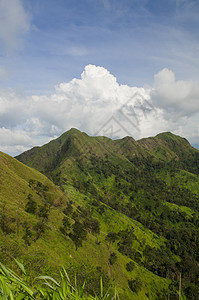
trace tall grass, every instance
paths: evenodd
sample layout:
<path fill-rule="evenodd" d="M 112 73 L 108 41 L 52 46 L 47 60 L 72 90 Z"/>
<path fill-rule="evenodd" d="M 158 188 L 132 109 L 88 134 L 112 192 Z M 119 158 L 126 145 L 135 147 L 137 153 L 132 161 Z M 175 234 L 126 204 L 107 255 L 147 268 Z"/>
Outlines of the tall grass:
<path fill-rule="evenodd" d="M 21 276 L 17 275 L 14 271 L 6 267 L 0 262 L 0 300 L 26 300 L 30 299 L 39 300 L 45 299 L 46 300 L 104 300 L 119 300 L 119 296 L 116 290 L 114 294 L 110 294 L 108 289 L 105 293 L 103 290 L 103 286 L 102 277 L 100 281 L 101 293 L 100 297 L 97 296 L 87 295 L 84 289 L 85 283 L 79 287 L 75 279 L 74 287 L 71 282 L 69 277 L 64 267 L 60 272 L 60 280 L 59 282 L 50 276 L 39 276 L 34 279 L 32 287 L 29 284 L 27 278 L 27 274 L 23 264 L 15 260 L 22 274 Z"/>

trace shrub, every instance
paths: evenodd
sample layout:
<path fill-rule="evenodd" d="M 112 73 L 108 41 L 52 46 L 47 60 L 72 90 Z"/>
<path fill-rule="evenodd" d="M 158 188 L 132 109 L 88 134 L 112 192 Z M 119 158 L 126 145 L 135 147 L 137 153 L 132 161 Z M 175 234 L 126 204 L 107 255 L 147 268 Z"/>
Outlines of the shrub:
<path fill-rule="evenodd" d="M 116 261 L 117 260 L 117 256 L 115 252 L 111 253 L 110 256 L 109 261 L 112 266 Z"/>
<path fill-rule="evenodd" d="M 130 262 L 126 264 L 126 269 L 129 273 L 130 272 L 135 268 L 135 263 L 132 261 L 130 261 Z"/>
<path fill-rule="evenodd" d="M 28 199 L 28 203 L 27 201 L 25 208 L 25 211 L 31 214 L 35 214 L 37 208 L 37 204 L 33 199 L 33 198 L 32 194 L 29 194 L 27 198 Z"/>
<path fill-rule="evenodd" d="M 132 291 L 136 293 L 138 293 L 142 286 L 142 282 L 140 278 L 138 276 L 137 278 L 133 280 L 134 279 L 128 280 L 128 282 L 129 286 Z"/>

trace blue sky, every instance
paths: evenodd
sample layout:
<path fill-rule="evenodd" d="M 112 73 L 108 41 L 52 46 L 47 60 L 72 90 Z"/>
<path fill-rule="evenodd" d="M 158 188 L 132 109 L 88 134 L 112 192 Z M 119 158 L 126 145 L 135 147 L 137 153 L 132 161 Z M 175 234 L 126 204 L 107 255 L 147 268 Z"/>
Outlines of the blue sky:
<path fill-rule="evenodd" d="M 63 83 L 68 83 L 75 78 L 81 79 L 81 75 L 87 65 L 99 66 L 113 74 L 119 84 L 131 87 L 154 87 L 154 76 L 164 69 L 171 70 L 175 75 L 175 82 L 184 81 L 187 88 L 189 82 L 193 83 L 194 107 L 199 105 L 195 90 L 199 80 L 199 0 L 193 0 L 70 0 L 9 0 L 0 0 L 0 96 L 10 103 L 10 92 L 14 93 L 12 103 L 21 97 L 24 101 L 25 97 L 39 96 L 50 97 L 55 91 L 55 87 Z M 172 103 L 172 111 L 178 110 L 176 117 L 182 116 L 189 119 L 189 133 L 192 125 L 197 126 L 190 117 L 189 109 L 183 104 L 185 100 L 182 95 L 181 100 L 175 99 Z M 0 124 L 1 128 L 14 132 L 24 130 L 32 141 L 34 139 L 26 122 L 21 121 L 12 127 L 9 122 Z M 182 128 L 182 121 L 176 125 L 178 128 L 177 133 L 181 133 L 195 143 L 199 139 L 196 131 L 193 137 Z M 72 121 L 67 126 L 58 128 L 56 135 L 67 129 L 70 125 L 76 127 L 81 125 L 82 129 L 87 129 L 82 119 L 81 124 Z M 41 136 L 46 136 L 44 132 L 38 132 L 38 142 L 47 141 Z M 3 120 L 10 116 L 5 107 L 1 115 Z M 155 96 L 157 108 L 165 109 L 166 103 L 157 104 L 157 95 Z M 37 142 L 36 138 L 33 142 L 23 146 L 28 147 Z M 165 130 L 173 130 L 174 127 L 165 126 Z M 172 77 L 171 73 L 165 71 L 164 76 L 168 75 Z M 12 111 L 11 103 L 6 108 Z M 4 144 L 2 149 L 9 152 Z M 27 119 L 27 115 L 24 114 L 23 120 Z M 182 99 L 182 105 L 178 105 Z"/>
<path fill-rule="evenodd" d="M 143 0 L 136 1 L 132 0 L 75 0 L 71 1 L 65 0 L 31 0 L 27 0 L 22 3 L 28 16 L 29 28 L 23 36 L 23 46 L 12 50 L 7 54 L 1 46 L 0 64 L 10 71 L 10 80 L 2 84 L 9 87 L 20 87 L 27 91 L 44 92 L 53 88 L 55 84 L 80 76 L 83 69 L 87 64 L 93 64 L 105 67 L 117 77 L 119 83 L 139 86 L 152 83 L 154 74 L 166 67 L 172 69 L 179 79 L 198 79 L 199 65 L 198 59 L 199 35 L 199 1 L 149 0 Z"/>

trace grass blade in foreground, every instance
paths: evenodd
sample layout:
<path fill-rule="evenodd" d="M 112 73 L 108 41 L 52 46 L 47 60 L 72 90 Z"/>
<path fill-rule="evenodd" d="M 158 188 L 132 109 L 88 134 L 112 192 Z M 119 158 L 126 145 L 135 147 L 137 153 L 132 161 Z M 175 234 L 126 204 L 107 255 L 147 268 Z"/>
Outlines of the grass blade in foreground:
<path fill-rule="evenodd" d="M 101 278 L 100 282 L 101 292 L 101 296 L 99 297 L 86 294 L 84 289 L 85 283 L 79 288 L 76 281 L 75 288 L 71 285 L 69 277 L 65 269 L 63 267 L 63 273 L 60 271 L 61 279 L 60 283 L 50 276 L 38 276 L 34 281 L 35 283 L 33 287 L 29 286 L 25 279 L 26 277 L 26 272 L 24 266 L 19 261 L 15 260 L 19 268 L 23 274 L 22 277 L 19 276 L 14 272 L 0 263 L 0 299 L 3 300 L 32 300 L 30 299 L 39 300 L 43 299 L 48 300 L 111 300 L 120 300 L 116 289 L 114 295 L 109 295 L 109 289 L 103 296 L 103 283 Z"/>

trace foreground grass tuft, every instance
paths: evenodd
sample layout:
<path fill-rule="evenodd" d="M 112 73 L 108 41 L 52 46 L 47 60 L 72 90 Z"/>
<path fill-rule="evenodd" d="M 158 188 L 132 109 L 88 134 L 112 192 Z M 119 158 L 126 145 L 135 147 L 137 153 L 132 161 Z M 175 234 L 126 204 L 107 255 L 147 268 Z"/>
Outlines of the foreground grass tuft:
<path fill-rule="evenodd" d="M 103 290 L 103 286 L 102 277 L 100 281 L 101 293 L 100 297 L 89 295 L 86 294 L 84 289 L 85 283 L 81 286 L 78 286 L 76 279 L 74 287 L 71 283 L 69 277 L 64 267 L 60 272 L 61 278 L 59 282 L 50 276 L 39 276 L 35 278 L 33 286 L 30 286 L 28 282 L 26 270 L 24 268 L 23 264 L 15 260 L 22 274 L 21 276 L 17 275 L 14 271 L 6 267 L 0 262 L 0 300 L 26 300 L 30 299 L 39 300 L 43 299 L 48 300 L 108 300 L 119 300 L 119 297 L 117 291 L 112 296 L 109 292 L 109 290 L 105 292 Z"/>

